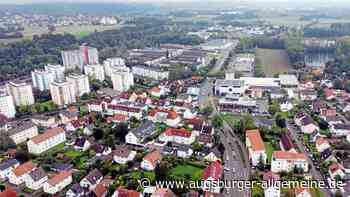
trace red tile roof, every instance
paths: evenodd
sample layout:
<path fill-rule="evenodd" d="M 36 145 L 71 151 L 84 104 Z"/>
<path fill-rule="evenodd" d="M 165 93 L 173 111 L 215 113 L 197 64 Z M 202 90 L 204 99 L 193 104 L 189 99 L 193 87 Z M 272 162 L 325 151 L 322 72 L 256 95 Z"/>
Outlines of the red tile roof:
<path fill-rule="evenodd" d="M 299 159 L 306 160 L 307 158 L 305 154 L 301 153 L 297 153 L 285 151 L 274 151 L 273 153 L 273 157 L 277 159 L 294 160 Z"/>
<path fill-rule="evenodd" d="M 62 171 L 60 172 L 46 182 L 52 186 L 56 186 L 55 185 L 61 182 L 67 178 L 72 175 L 71 172 L 66 171 Z"/>
<path fill-rule="evenodd" d="M 35 165 L 31 162 L 33 161 L 29 161 L 27 162 L 22 164 L 16 167 L 13 171 L 14 174 L 18 177 L 28 173 L 34 169 L 35 167 Z"/>
<path fill-rule="evenodd" d="M 191 132 L 187 130 L 184 128 L 177 129 L 175 128 L 167 128 L 165 132 L 165 135 L 170 136 L 177 136 L 189 138 L 191 136 Z"/>
<path fill-rule="evenodd" d="M 0 197 L 17 197 L 17 192 L 10 187 L 6 187 L 4 191 L 2 192 L 0 192 Z"/>
<path fill-rule="evenodd" d="M 149 153 L 142 159 L 148 161 L 154 165 L 156 165 L 156 163 L 162 159 L 162 155 L 161 155 L 160 151 L 156 150 L 154 151 Z"/>
<path fill-rule="evenodd" d="M 220 161 L 215 161 L 208 165 L 206 169 L 204 169 L 202 176 L 203 180 L 206 180 L 210 178 L 214 180 L 219 180 L 221 178 L 222 174 L 222 166 Z"/>
<path fill-rule="evenodd" d="M 265 151 L 265 145 L 261 137 L 260 133 L 261 132 L 257 129 L 253 130 L 247 130 L 246 132 L 246 136 L 249 140 L 251 144 L 251 148 L 255 151 Z"/>
<path fill-rule="evenodd" d="M 49 129 L 47 130 L 42 134 L 36 136 L 32 138 L 31 137 L 31 141 L 36 144 L 38 144 L 42 142 L 47 140 L 48 139 L 58 135 L 58 134 L 63 133 L 65 132 L 63 128 L 59 127 L 57 127 L 55 128 Z"/>
<path fill-rule="evenodd" d="M 339 170 L 344 170 L 344 168 L 341 164 L 337 163 L 334 163 L 330 165 L 329 168 L 329 169 L 332 174 Z"/>
<path fill-rule="evenodd" d="M 165 113 L 169 114 L 167 116 L 168 119 L 176 119 L 178 116 L 177 112 L 173 110 L 163 109 L 154 109 L 150 111 L 148 115 L 152 117 L 153 117 L 158 113 Z"/>
<path fill-rule="evenodd" d="M 101 197 L 107 192 L 107 188 L 102 184 L 97 184 L 94 190 L 92 191 L 95 193 L 96 197 Z"/>
<path fill-rule="evenodd" d="M 307 188 L 297 187 L 299 188 L 295 188 L 295 194 L 298 195 L 305 191 L 309 193 L 310 193 L 309 189 Z"/>

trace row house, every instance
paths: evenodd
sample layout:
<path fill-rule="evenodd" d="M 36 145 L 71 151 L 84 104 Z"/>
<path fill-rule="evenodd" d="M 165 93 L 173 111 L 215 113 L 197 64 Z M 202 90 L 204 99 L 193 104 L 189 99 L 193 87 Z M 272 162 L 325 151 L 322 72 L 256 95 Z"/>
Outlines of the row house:
<path fill-rule="evenodd" d="M 134 159 L 136 155 L 136 151 L 132 151 L 130 150 L 126 147 L 118 146 L 113 152 L 113 161 L 119 164 L 125 164 L 130 161 L 134 160 Z"/>
<path fill-rule="evenodd" d="M 195 132 L 191 132 L 187 130 L 184 128 L 177 129 L 175 128 L 167 128 L 166 131 L 159 136 L 159 140 L 165 142 L 173 142 L 181 144 L 185 144 L 189 145 L 193 143 L 195 140 L 196 139 Z"/>
<path fill-rule="evenodd" d="M 134 117 L 138 119 L 142 119 L 144 111 L 148 110 L 147 109 L 147 106 L 143 104 L 133 103 L 128 102 L 124 102 L 122 103 L 112 104 L 108 105 L 107 114 L 111 115 L 116 114 L 120 114 L 128 116 L 129 118 Z"/>
<path fill-rule="evenodd" d="M 161 151 L 155 150 L 149 153 L 144 157 L 142 162 L 141 163 L 141 168 L 145 170 L 150 171 L 154 170 L 158 164 L 159 164 L 162 159 L 162 156 L 160 152 Z"/>
<path fill-rule="evenodd" d="M 157 122 L 164 123 L 171 127 L 175 127 L 181 122 L 181 118 L 176 111 L 167 109 L 152 109 L 148 114 L 148 120 L 150 120 L 154 122 Z"/>
<path fill-rule="evenodd" d="M 33 161 L 29 161 L 24 163 L 20 165 L 19 165 L 11 171 L 9 178 L 8 176 L 10 184 L 19 185 L 25 182 L 28 177 L 28 175 L 31 171 L 35 169 L 37 167 L 31 162 Z"/>
<path fill-rule="evenodd" d="M 62 171 L 55 175 L 46 182 L 43 185 L 43 190 L 44 192 L 52 195 L 57 193 L 61 191 L 66 187 L 71 184 L 73 180 L 72 177 L 72 173 L 67 171 Z"/>
<path fill-rule="evenodd" d="M 10 123 L 8 126 L 9 129 L 8 129 L 7 133 L 9 133 L 9 137 L 13 140 L 16 145 L 26 142 L 27 140 L 32 138 L 38 135 L 38 129 L 36 125 L 30 120 L 23 120 L 25 121 L 21 121 Z"/>
<path fill-rule="evenodd" d="M 265 145 L 261 137 L 260 132 L 257 128 L 256 130 L 247 130 L 246 133 L 246 146 L 248 150 L 249 154 L 249 157 L 253 166 L 257 166 L 261 160 L 264 163 L 266 163 L 267 157 L 265 146 Z"/>
<path fill-rule="evenodd" d="M 306 155 L 302 153 L 289 152 L 283 151 L 274 151 L 272 156 L 271 167 L 271 171 L 275 173 L 284 172 L 289 172 L 294 171 L 295 167 L 299 168 L 303 170 L 303 172 L 308 172 L 308 164 Z"/>
<path fill-rule="evenodd" d="M 56 127 L 45 131 L 44 133 L 30 139 L 27 143 L 27 145 L 29 153 L 36 154 L 40 154 L 52 148 L 57 145 L 62 143 L 66 141 L 66 135 L 64 129 L 60 127 Z"/>

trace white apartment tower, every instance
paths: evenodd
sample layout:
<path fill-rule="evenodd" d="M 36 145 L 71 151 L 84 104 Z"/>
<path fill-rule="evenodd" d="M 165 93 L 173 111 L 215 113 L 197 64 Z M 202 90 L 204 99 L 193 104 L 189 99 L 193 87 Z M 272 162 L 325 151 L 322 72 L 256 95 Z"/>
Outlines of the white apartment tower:
<path fill-rule="evenodd" d="M 81 48 L 76 50 L 63 51 L 61 52 L 63 64 L 66 69 L 68 70 L 72 70 L 76 69 L 83 70 L 83 66 L 89 64 L 98 64 L 98 50 L 95 48 L 83 45 L 79 47 Z"/>
<path fill-rule="evenodd" d="M 32 87 L 31 85 L 24 82 L 9 82 L 7 85 L 8 90 L 9 94 L 13 97 L 14 102 L 16 106 L 26 106 L 34 104 L 35 101 L 34 98 Z"/>
<path fill-rule="evenodd" d="M 124 67 L 126 66 L 125 63 L 124 59 L 120 58 L 109 58 L 105 60 L 103 64 L 105 73 L 106 76 L 110 77 L 111 75 L 111 74 L 113 67 Z"/>
<path fill-rule="evenodd" d="M 98 64 L 93 64 L 95 65 L 88 65 L 84 66 L 84 73 L 88 76 L 92 78 L 100 81 L 104 81 L 105 80 L 105 76 L 104 67 L 102 65 Z"/>
<path fill-rule="evenodd" d="M 0 91 L 0 113 L 4 115 L 8 118 L 14 118 L 16 113 L 15 107 L 12 96 L 8 94 L 5 92 Z"/>
<path fill-rule="evenodd" d="M 49 64 L 45 66 L 45 70 L 49 72 L 53 73 L 54 81 L 64 81 L 65 79 L 64 75 L 65 73 L 65 67 L 61 65 L 55 65 Z"/>
<path fill-rule="evenodd" d="M 41 70 L 35 69 L 35 70 L 31 72 L 32 78 L 33 87 L 34 87 L 40 90 L 41 91 L 48 90 L 50 85 L 54 80 L 55 79 L 54 75 L 55 74 L 49 71 L 43 70 Z"/>
<path fill-rule="evenodd" d="M 113 69 L 111 74 L 111 78 L 113 85 L 113 89 L 119 91 L 125 91 L 129 90 L 130 87 L 134 85 L 134 79 L 133 75 L 128 67 L 119 67 L 121 68 Z"/>
<path fill-rule="evenodd" d="M 74 73 L 73 73 L 66 77 L 68 82 L 72 83 L 75 91 L 75 95 L 77 96 L 81 96 L 86 93 L 88 93 L 90 92 L 90 88 L 88 76 L 86 75 Z"/>
<path fill-rule="evenodd" d="M 76 97 L 75 90 L 74 86 L 72 82 L 65 81 L 57 82 L 58 81 L 51 83 L 50 88 L 50 92 L 52 99 L 53 102 L 58 105 L 61 106 L 62 106 L 77 102 L 76 101 Z"/>

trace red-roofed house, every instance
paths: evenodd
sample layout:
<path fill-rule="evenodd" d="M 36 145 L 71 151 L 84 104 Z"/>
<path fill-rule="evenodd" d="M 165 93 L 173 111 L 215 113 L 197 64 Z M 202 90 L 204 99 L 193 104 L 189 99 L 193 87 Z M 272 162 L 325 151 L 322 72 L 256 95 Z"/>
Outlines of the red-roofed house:
<path fill-rule="evenodd" d="M 141 168 L 149 171 L 154 170 L 157 164 L 162 160 L 162 156 L 160 152 L 161 151 L 156 150 L 154 151 L 149 153 L 144 157 L 142 162 L 141 163 Z"/>
<path fill-rule="evenodd" d="M 325 89 L 324 90 L 324 95 L 326 100 L 331 100 L 336 98 L 335 94 L 333 89 L 329 89 L 327 88 Z"/>
<path fill-rule="evenodd" d="M 97 184 L 95 188 L 91 191 L 89 197 L 105 197 L 107 195 L 108 189 L 106 186 L 101 183 Z"/>
<path fill-rule="evenodd" d="M 202 179 L 205 181 L 216 181 L 221 179 L 222 175 L 223 169 L 222 165 L 220 161 L 216 161 L 211 163 L 204 169 L 202 176 Z M 204 191 L 209 191 L 213 193 L 220 193 L 220 187 L 219 187 L 209 186 L 210 184 L 210 182 L 208 182 L 208 188 L 203 188 Z"/>
<path fill-rule="evenodd" d="M 50 179 L 46 182 L 44 183 L 43 188 L 44 192 L 52 195 L 57 193 L 58 192 L 62 191 L 65 187 L 72 183 L 72 176 L 71 172 L 65 171 L 61 171 L 61 172 L 57 174 Z"/>
<path fill-rule="evenodd" d="M 345 169 L 342 164 L 336 163 L 334 163 L 330 165 L 328 171 L 330 175 L 330 177 L 334 180 L 337 178 L 335 177 L 340 177 L 342 180 L 345 176 Z"/>
<path fill-rule="evenodd" d="M 307 188 L 299 188 L 301 187 L 297 188 L 294 189 L 295 193 L 295 197 L 312 197 L 312 196 L 309 189 Z"/>
<path fill-rule="evenodd" d="M 52 148 L 57 145 L 62 143 L 66 141 L 66 137 L 64 129 L 60 127 L 50 129 L 46 130 L 43 134 L 38 135 L 32 138 L 27 142 L 28 152 L 34 154 L 40 154 Z"/>
<path fill-rule="evenodd" d="M 160 135 L 159 138 L 160 141 L 169 142 L 173 142 L 183 144 L 188 144 L 186 145 L 192 144 L 195 140 L 196 137 L 194 133 L 189 131 L 184 128 L 177 129 L 173 128 L 167 128 L 165 132 Z"/>
<path fill-rule="evenodd" d="M 107 123 L 123 123 L 128 121 L 129 119 L 130 118 L 126 115 L 122 114 L 114 114 L 113 116 L 107 117 L 107 120 L 106 118 Z"/>
<path fill-rule="evenodd" d="M 317 137 L 315 144 L 316 144 L 316 148 L 319 153 L 321 153 L 325 150 L 329 148 L 330 148 L 330 144 L 329 143 L 325 138 L 321 137 L 319 137 L 318 139 Z"/>
<path fill-rule="evenodd" d="M 27 162 L 22 164 L 13 169 L 11 173 L 10 172 L 9 181 L 10 183 L 15 185 L 19 185 L 25 182 L 29 173 L 35 169 L 35 165 L 31 162 L 33 161 L 29 161 Z"/>
<path fill-rule="evenodd" d="M 180 117 L 177 113 L 176 111 L 167 109 L 154 109 L 150 111 L 148 115 L 148 120 L 150 120 L 154 122 L 158 122 L 167 124 L 168 126 L 175 127 L 181 122 L 181 118 Z"/>
<path fill-rule="evenodd" d="M 164 86 L 157 86 L 152 88 L 148 91 L 149 93 L 149 94 L 155 97 L 159 97 L 158 98 L 166 94 L 166 91 Z"/>
<path fill-rule="evenodd" d="M 253 130 L 247 130 L 246 133 L 246 146 L 248 150 L 249 154 L 249 157 L 253 166 L 257 166 L 261 159 L 265 164 L 267 158 L 266 149 L 265 150 L 265 145 L 261 137 L 260 133 L 261 132 L 257 129 Z"/>
<path fill-rule="evenodd" d="M 297 167 L 303 170 L 303 172 L 307 172 L 308 170 L 308 165 L 307 158 L 304 153 L 299 153 L 284 151 L 274 151 L 272 156 L 271 163 L 271 171 L 275 173 L 278 173 L 284 171 L 284 172 L 288 172 L 292 171 L 296 167 Z"/>
<path fill-rule="evenodd" d="M 157 188 L 157 190 L 150 196 L 153 197 L 176 197 L 176 195 L 168 188 Z"/>
<path fill-rule="evenodd" d="M 133 190 L 128 190 L 123 188 L 120 188 L 116 189 L 112 196 L 113 197 L 143 197 L 143 195 L 138 192 Z"/>
<path fill-rule="evenodd" d="M 0 191 L 0 197 L 17 197 L 17 192 L 10 187 L 6 187 L 4 191 Z"/>
<path fill-rule="evenodd" d="M 88 103 L 88 108 L 89 112 L 99 112 L 101 113 L 107 110 L 107 108 L 108 104 L 112 101 L 111 100 L 110 98 L 105 98 L 103 99 L 95 100 Z"/>

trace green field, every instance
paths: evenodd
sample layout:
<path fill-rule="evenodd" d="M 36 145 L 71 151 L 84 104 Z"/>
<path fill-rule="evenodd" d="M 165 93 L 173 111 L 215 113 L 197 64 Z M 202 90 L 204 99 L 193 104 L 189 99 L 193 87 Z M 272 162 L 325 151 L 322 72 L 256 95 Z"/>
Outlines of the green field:
<path fill-rule="evenodd" d="M 267 142 L 265 142 L 265 146 L 267 154 L 267 159 L 268 161 L 266 162 L 271 163 L 271 160 L 274 149 L 271 143 Z"/>
<path fill-rule="evenodd" d="M 83 155 L 83 152 L 72 150 L 68 150 L 64 153 L 67 157 L 74 158 L 79 157 Z"/>
<path fill-rule="evenodd" d="M 172 169 L 171 169 L 170 173 L 172 176 L 179 177 L 191 177 L 193 181 L 194 180 L 200 180 L 202 175 L 203 169 L 190 165 L 180 165 L 176 167 Z"/>
<path fill-rule="evenodd" d="M 258 48 L 256 51 L 256 64 L 262 67 L 263 71 L 267 77 L 272 77 L 276 74 L 279 74 L 284 73 L 290 71 L 291 68 L 289 63 L 288 56 L 285 50 L 267 49 Z"/>

